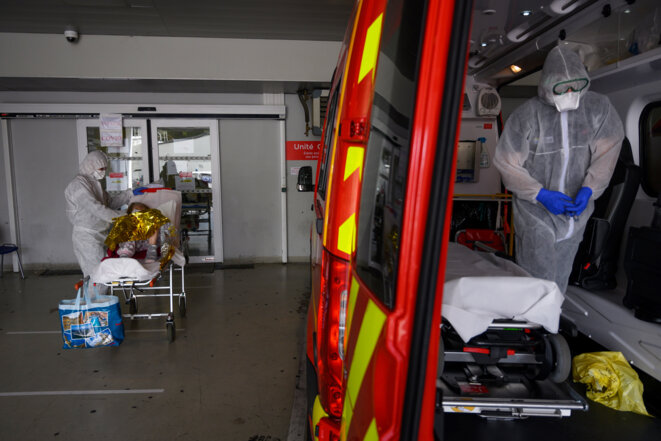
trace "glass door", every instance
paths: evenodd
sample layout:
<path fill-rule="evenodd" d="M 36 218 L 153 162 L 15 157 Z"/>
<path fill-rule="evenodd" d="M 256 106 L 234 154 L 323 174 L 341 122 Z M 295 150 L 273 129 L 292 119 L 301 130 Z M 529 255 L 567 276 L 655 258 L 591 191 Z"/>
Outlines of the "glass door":
<path fill-rule="evenodd" d="M 182 192 L 182 210 L 180 227 L 183 239 L 182 244 L 186 248 L 191 262 L 222 262 L 222 232 L 220 190 L 220 170 L 218 121 L 197 119 L 192 120 L 178 119 L 151 120 L 152 162 L 154 181 L 160 180 L 165 186 Z"/>
<path fill-rule="evenodd" d="M 90 152 L 96 150 L 103 150 L 109 156 L 109 165 L 105 178 L 101 182 L 102 187 L 110 193 L 123 191 L 129 188 L 136 188 L 144 185 L 149 182 L 149 170 L 147 126 L 146 120 L 123 119 L 123 146 L 113 147 L 101 146 L 100 137 L 100 124 L 98 119 L 77 119 L 78 148 L 79 152 L 79 163 Z"/>

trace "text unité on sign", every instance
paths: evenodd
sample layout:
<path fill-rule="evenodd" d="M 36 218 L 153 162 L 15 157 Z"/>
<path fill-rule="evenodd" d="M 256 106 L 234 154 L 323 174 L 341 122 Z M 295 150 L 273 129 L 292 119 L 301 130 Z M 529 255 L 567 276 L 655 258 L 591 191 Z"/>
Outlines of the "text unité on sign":
<path fill-rule="evenodd" d="M 315 161 L 319 159 L 320 155 L 321 141 L 286 141 L 286 160 L 313 160 Z"/>

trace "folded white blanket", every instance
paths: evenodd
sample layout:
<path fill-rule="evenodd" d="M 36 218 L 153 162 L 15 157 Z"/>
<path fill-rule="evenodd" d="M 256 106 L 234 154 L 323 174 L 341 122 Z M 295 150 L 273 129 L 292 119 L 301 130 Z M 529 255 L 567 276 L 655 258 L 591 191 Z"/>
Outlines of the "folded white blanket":
<path fill-rule="evenodd" d="M 558 333 L 558 324 L 564 297 L 554 282 L 531 277 L 527 272 L 514 263 L 491 254 L 471 250 L 464 246 L 454 243 L 449 244 L 444 288 L 442 314 L 452 325 L 465 342 L 486 330 L 494 319 L 506 319 L 523 320 L 539 324 L 552 333 Z"/>

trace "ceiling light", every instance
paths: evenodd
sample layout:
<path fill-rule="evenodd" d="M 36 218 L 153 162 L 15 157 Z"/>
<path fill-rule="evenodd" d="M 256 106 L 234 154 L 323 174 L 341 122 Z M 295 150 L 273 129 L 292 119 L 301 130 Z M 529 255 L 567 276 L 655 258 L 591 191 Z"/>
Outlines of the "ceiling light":
<path fill-rule="evenodd" d="M 496 10 L 491 8 L 486 9 L 482 10 L 482 13 L 485 15 L 494 15 L 496 12 Z"/>
<path fill-rule="evenodd" d="M 486 42 L 482 42 L 481 45 L 481 47 L 486 47 L 487 45 L 487 43 Z"/>
<path fill-rule="evenodd" d="M 526 17 L 531 15 L 532 13 L 532 11 L 530 10 L 522 10 L 521 13 L 521 15 Z"/>
<path fill-rule="evenodd" d="M 627 14 L 631 13 L 631 10 L 630 9 L 626 9 L 623 11 L 626 15 Z"/>
<path fill-rule="evenodd" d="M 519 73 L 522 71 L 522 68 L 516 65 L 512 64 L 510 67 L 510 69 L 514 74 L 518 74 Z"/>

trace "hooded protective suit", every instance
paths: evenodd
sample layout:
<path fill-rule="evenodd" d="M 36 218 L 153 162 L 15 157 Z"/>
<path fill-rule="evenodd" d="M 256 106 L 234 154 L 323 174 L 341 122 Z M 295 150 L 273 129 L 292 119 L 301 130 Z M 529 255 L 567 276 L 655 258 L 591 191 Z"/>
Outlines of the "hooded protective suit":
<path fill-rule="evenodd" d="M 105 255 L 104 241 L 107 231 L 112 224 L 112 219 L 123 215 L 124 213 L 117 211 L 123 204 L 128 203 L 132 193 L 130 189 L 113 197 L 109 196 L 103 189 L 99 181 L 106 173 L 99 170 L 108 166 L 108 159 L 103 152 L 97 150 L 89 153 L 80 164 L 79 173 L 65 188 L 66 214 L 73 226 L 72 237 L 74 252 L 84 276 L 89 276 Z"/>
<path fill-rule="evenodd" d="M 538 89 L 538 96 L 529 100 L 512 113 L 498 142 L 493 162 L 500 172 L 504 184 L 514 195 L 514 219 L 517 263 L 534 276 L 556 282 L 561 292 L 565 292 L 576 251 L 582 239 L 586 224 L 594 208 L 594 200 L 602 194 L 608 185 L 618 157 L 624 133 L 619 116 L 607 97 L 587 90 L 589 82 L 587 72 L 577 54 L 568 48 L 559 46 L 551 50 L 544 64 Z M 536 199 L 541 189 L 560 192 L 574 199 L 582 187 L 590 187 L 592 195 L 584 211 L 575 219 L 564 214 L 554 215 Z M 571 99 L 558 103 L 559 92 L 567 91 L 567 84 L 574 90 L 584 87 L 580 92 L 572 92 L 580 101 L 572 100 L 579 106 L 574 110 L 558 111 L 558 104 L 565 107 Z"/>

